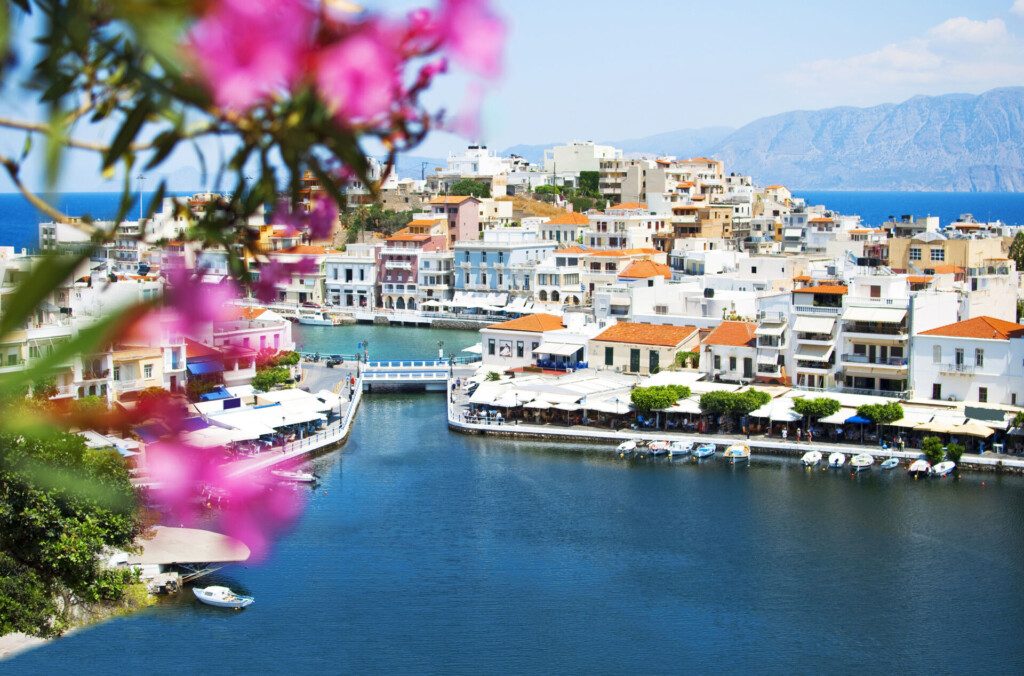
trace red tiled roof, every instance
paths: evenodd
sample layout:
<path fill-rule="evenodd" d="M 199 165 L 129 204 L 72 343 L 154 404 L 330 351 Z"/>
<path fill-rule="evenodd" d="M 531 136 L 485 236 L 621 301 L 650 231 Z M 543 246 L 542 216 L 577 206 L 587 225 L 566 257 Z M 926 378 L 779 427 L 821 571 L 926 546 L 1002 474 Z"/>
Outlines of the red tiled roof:
<path fill-rule="evenodd" d="M 697 332 L 696 326 L 671 326 L 629 322 L 619 322 L 593 338 L 594 341 L 650 345 L 666 347 L 674 347 L 683 343 Z"/>
<path fill-rule="evenodd" d="M 737 321 L 723 321 L 704 339 L 703 345 L 734 346 L 738 347 L 743 346 L 755 347 L 756 343 L 755 334 L 757 323 Z"/>
<path fill-rule="evenodd" d="M 848 287 L 841 285 L 825 285 L 821 285 L 804 287 L 799 289 L 794 289 L 793 293 L 806 293 L 828 295 L 845 295 L 848 291 Z"/>
<path fill-rule="evenodd" d="M 324 246 L 307 245 L 297 245 L 289 248 L 271 251 L 270 254 L 288 254 L 311 255 L 323 255 L 328 251 Z"/>
<path fill-rule="evenodd" d="M 661 276 L 667 279 L 671 279 L 672 275 L 671 269 L 667 265 L 656 263 L 648 259 L 634 261 L 621 272 L 618 276 L 625 279 L 644 279 Z"/>
<path fill-rule="evenodd" d="M 647 210 L 647 203 L 631 202 L 626 202 L 613 205 L 608 209 L 613 210 L 638 210 L 636 209 Z"/>
<path fill-rule="evenodd" d="M 589 225 L 589 220 L 587 216 L 578 212 L 568 212 L 566 213 L 557 215 L 550 218 L 547 223 L 557 225 Z"/>
<path fill-rule="evenodd" d="M 544 313 L 539 313 L 528 315 L 507 321 L 488 325 L 487 329 L 518 331 L 529 332 L 544 332 L 558 330 L 564 328 L 561 317 Z"/>
<path fill-rule="evenodd" d="M 220 351 L 193 340 L 189 338 L 185 338 L 186 350 L 186 359 L 198 359 L 210 357 L 218 358 L 222 356 Z"/>
<path fill-rule="evenodd" d="M 938 265 L 932 265 L 924 266 L 926 269 L 934 271 L 935 274 L 961 274 L 965 272 L 964 268 L 949 264 L 942 264 Z"/>
<path fill-rule="evenodd" d="M 432 205 L 439 205 L 452 204 L 457 205 L 469 200 L 476 200 L 476 198 L 469 196 L 439 196 L 431 199 L 429 203 Z"/>
<path fill-rule="evenodd" d="M 1024 336 L 1024 325 L 986 316 L 981 316 L 922 332 L 920 335 L 965 338 L 1003 340 Z"/>

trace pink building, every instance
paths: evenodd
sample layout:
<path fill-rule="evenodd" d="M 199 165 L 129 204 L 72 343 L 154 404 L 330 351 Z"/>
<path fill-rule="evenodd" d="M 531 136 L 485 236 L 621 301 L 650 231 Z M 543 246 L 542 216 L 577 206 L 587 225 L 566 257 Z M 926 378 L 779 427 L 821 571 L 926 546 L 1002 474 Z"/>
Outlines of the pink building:
<path fill-rule="evenodd" d="M 420 252 L 435 252 L 448 250 L 447 228 L 444 221 L 440 220 L 413 220 L 408 226 L 387 238 L 385 247 L 379 250 L 377 276 L 380 285 L 379 302 L 383 308 L 397 310 L 416 309 L 416 304 L 419 256 Z"/>
<path fill-rule="evenodd" d="M 475 241 L 479 239 L 480 231 L 479 200 L 470 196 L 441 196 L 433 198 L 430 202 L 432 213 L 436 218 L 444 218 L 448 224 L 448 243 L 451 247 L 456 241 Z"/>

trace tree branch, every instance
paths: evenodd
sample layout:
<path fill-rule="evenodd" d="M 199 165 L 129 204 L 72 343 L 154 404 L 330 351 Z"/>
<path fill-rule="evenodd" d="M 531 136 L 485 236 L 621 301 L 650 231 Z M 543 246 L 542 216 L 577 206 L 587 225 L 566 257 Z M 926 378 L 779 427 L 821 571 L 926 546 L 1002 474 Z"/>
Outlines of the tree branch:
<path fill-rule="evenodd" d="M 48 124 L 3 117 L 0 117 L 0 127 L 47 134 L 51 131 Z M 62 140 L 62 144 L 67 146 L 101 153 L 105 153 L 110 149 L 108 144 L 69 137 Z M 217 131 L 217 125 L 211 122 L 198 125 L 180 134 L 182 139 L 194 139 Z M 153 142 L 129 144 L 128 150 L 134 152 L 149 150 L 155 147 Z M 75 115 L 80 115 L 82 112 L 76 111 Z"/>
<path fill-rule="evenodd" d="M 97 230 L 93 225 L 68 216 L 51 205 L 27 188 L 22 182 L 19 175 L 21 165 L 6 156 L 0 155 L 0 162 L 4 167 L 7 173 L 24 198 L 40 211 L 58 222 L 73 226 L 91 235 Z"/>

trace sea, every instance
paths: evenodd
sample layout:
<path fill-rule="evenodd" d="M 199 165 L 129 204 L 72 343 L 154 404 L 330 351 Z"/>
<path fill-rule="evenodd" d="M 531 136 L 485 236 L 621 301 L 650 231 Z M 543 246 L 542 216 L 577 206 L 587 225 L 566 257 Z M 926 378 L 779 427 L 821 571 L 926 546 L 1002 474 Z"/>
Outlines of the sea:
<path fill-rule="evenodd" d="M 942 224 L 953 222 L 963 214 L 970 213 L 979 221 L 1001 221 L 1010 225 L 1024 224 L 1024 193 L 889 192 L 794 191 L 795 195 L 803 198 L 811 205 L 822 204 L 841 213 L 860 215 L 865 225 L 877 226 L 893 217 L 898 218 L 903 215 L 939 216 Z M 33 250 L 38 246 L 38 224 L 49 219 L 24 200 L 19 193 L 0 194 L 0 244 Z M 89 216 L 98 220 L 111 219 L 117 214 L 120 195 L 113 193 L 60 193 L 46 197 L 49 202 L 66 214 L 76 216 Z M 129 213 L 132 219 L 139 213 L 139 195 L 135 193 Z M 144 208 L 148 208 L 152 193 L 142 193 Z"/>

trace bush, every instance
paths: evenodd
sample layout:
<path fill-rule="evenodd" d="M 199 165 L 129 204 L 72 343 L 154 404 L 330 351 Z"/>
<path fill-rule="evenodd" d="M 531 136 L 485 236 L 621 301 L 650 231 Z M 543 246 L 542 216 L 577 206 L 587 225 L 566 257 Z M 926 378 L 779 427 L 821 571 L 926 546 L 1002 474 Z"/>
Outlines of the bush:
<path fill-rule="evenodd" d="M 857 414 L 879 425 L 887 425 L 897 421 L 904 417 L 904 411 L 901 405 L 896 402 L 890 402 L 885 404 L 866 404 L 858 407 Z"/>
<path fill-rule="evenodd" d="M 962 444 L 956 443 L 949 443 L 946 449 L 946 455 L 948 459 L 958 464 L 962 456 L 966 450 Z"/>
<path fill-rule="evenodd" d="M 800 397 L 793 400 L 793 410 L 802 416 L 816 419 L 826 417 L 837 413 L 841 407 L 840 402 L 831 398 L 823 397 L 808 399 Z"/>
<path fill-rule="evenodd" d="M 922 445 L 922 450 L 928 462 L 934 465 L 943 461 L 945 454 L 940 437 L 931 436 L 923 438 Z"/>
<path fill-rule="evenodd" d="M 636 409 L 643 412 L 648 412 L 654 410 L 661 410 L 671 406 L 681 399 L 689 397 L 691 393 L 690 388 L 682 385 L 664 385 L 660 386 L 640 387 L 632 389 L 631 400 Z"/>
<path fill-rule="evenodd" d="M 675 359 L 676 365 L 680 367 L 696 369 L 699 368 L 700 356 L 699 352 L 695 351 L 685 352 L 681 351 L 676 354 Z"/>
<path fill-rule="evenodd" d="M 487 381 L 497 381 L 501 379 L 501 374 L 497 372 L 491 371 L 487 373 L 486 378 Z"/>
<path fill-rule="evenodd" d="M 273 387 L 287 383 L 291 378 L 291 372 L 285 367 L 276 366 L 258 370 L 252 381 L 254 389 L 265 392 L 271 390 Z"/>
<path fill-rule="evenodd" d="M 470 196 L 479 198 L 482 197 L 487 198 L 491 196 L 490 185 L 484 182 L 467 179 L 460 179 L 452 184 L 448 194 L 458 196 Z"/>
<path fill-rule="evenodd" d="M 733 392 L 717 391 L 705 393 L 700 399 L 700 409 L 707 414 L 727 414 L 737 416 L 746 415 L 771 401 L 771 397 L 768 393 L 754 389 L 741 392 Z"/>

